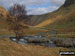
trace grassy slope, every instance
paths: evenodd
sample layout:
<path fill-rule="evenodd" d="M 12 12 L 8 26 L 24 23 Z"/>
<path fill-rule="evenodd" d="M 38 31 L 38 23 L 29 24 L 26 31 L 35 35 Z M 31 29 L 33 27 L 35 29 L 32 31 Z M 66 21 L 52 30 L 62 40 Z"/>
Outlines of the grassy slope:
<path fill-rule="evenodd" d="M 75 11 L 73 9 L 72 11 L 62 17 L 60 17 L 62 18 L 57 20 L 49 26 L 48 24 L 48 27 L 57 28 L 73 28 L 74 30 L 75 26 L 74 23 L 75 25 Z"/>
<path fill-rule="evenodd" d="M 51 48 L 39 46 L 37 45 L 38 46 L 32 45 L 24 45 L 15 43 L 10 41 L 10 40 L 6 38 L 4 39 L 0 39 L 0 56 L 59 56 L 59 54 L 58 54 L 60 49 L 63 50 L 67 51 L 69 49 L 61 48 Z"/>

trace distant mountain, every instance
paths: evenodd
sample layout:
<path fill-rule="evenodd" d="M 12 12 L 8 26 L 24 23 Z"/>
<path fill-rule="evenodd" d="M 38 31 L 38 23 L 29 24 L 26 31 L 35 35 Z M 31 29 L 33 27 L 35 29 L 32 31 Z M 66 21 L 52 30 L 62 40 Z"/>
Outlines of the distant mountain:
<path fill-rule="evenodd" d="M 34 20 L 31 20 L 35 22 L 34 24 L 35 26 L 33 27 L 39 27 L 52 28 L 69 28 L 67 27 L 72 28 L 74 29 L 75 27 L 74 23 L 75 25 L 75 0 L 66 0 L 64 4 L 57 10 L 53 12 L 43 15 L 38 16 L 34 16 L 32 17 Z M 34 17 L 35 17 L 35 18 L 34 19 Z M 36 19 L 37 20 L 35 20 L 35 19 Z M 39 20 L 38 21 L 38 19 L 39 19 Z M 32 21 L 32 23 L 33 23 L 33 22 Z M 38 22 L 38 23 L 37 24 L 37 22 Z"/>
<path fill-rule="evenodd" d="M 48 14 L 44 14 L 42 15 L 30 15 L 31 19 L 31 25 L 33 25 L 33 26 L 38 24 L 46 19 L 47 16 L 48 18 Z"/>

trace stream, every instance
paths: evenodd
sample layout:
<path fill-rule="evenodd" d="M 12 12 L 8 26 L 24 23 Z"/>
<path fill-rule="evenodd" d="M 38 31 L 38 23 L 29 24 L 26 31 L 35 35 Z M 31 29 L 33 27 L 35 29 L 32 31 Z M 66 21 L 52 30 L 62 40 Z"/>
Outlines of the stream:
<path fill-rule="evenodd" d="M 73 49 L 75 49 L 75 38 L 66 38 L 54 37 L 50 37 L 49 39 L 43 36 L 24 36 L 22 39 L 21 37 L 17 43 L 16 39 L 17 40 L 15 36 L 11 35 L 8 36 L 9 35 L 3 35 L 5 36 L 0 36 L 0 38 L 7 38 L 8 37 L 10 40 L 19 44 L 30 44 L 43 46 L 52 47 L 63 47 Z"/>
<path fill-rule="evenodd" d="M 51 47 L 62 47 L 75 49 L 75 38 L 65 38 L 53 37 L 48 39 L 48 38 L 40 36 L 24 36 L 23 38 L 19 39 L 18 43 L 21 44 L 31 44 L 44 46 Z M 14 37 L 9 39 L 13 40 L 12 41 L 16 42 L 16 38 Z"/>
<path fill-rule="evenodd" d="M 18 43 L 21 44 L 31 44 L 43 46 L 53 47 L 57 47 L 56 46 L 53 42 L 52 40 L 51 42 L 51 40 L 41 36 L 24 36 L 23 38 L 19 39 Z M 16 42 L 16 37 L 11 37 L 10 40 L 13 40 L 11 41 Z"/>

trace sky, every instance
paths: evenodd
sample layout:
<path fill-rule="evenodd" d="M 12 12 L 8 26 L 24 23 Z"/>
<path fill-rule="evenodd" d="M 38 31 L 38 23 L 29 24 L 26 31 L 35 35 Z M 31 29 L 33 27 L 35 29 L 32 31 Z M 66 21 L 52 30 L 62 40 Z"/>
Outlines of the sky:
<path fill-rule="evenodd" d="M 0 5 L 7 9 L 14 5 L 15 3 L 19 4 L 24 5 L 26 6 L 27 14 L 30 15 L 38 15 L 48 13 L 58 9 L 60 6 L 64 4 L 65 0 L 0 0 Z"/>

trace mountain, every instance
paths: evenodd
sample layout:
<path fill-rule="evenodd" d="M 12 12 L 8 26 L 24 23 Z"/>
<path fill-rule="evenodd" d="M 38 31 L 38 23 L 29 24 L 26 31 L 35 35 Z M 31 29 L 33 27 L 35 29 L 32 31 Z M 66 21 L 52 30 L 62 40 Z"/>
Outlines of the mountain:
<path fill-rule="evenodd" d="M 73 4 L 75 3 L 75 0 L 66 0 L 65 4 L 62 6 L 67 7 L 68 7 Z"/>
<path fill-rule="evenodd" d="M 45 27 L 45 28 L 64 28 L 67 29 L 68 28 L 68 29 L 70 28 L 70 29 L 75 29 L 75 25 L 74 24 L 75 24 L 75 0 L 66 0 L 65 3 L 59 9 L 55 11 L 47 14 L 49 14 L 41 15 L 41 16 L 38 16 L 39 18 L 37 18 L 37 20 L 35 22 L 37 22 L 38 21 L 39 22 L 39 24 L 38 23 L 35 23 L 35 26 L 34 27 Z M 40 18 L 40 20 L 38 20 Z M 44 16 L 44 18 L 43 17 Z M 34 17 L 34 16 L 33 16 Z M 35 19 L 35 18 L 34 18 Z M 40 21 L 41 21 L 41 22 Z"/>

